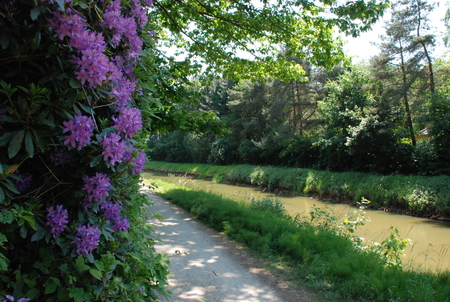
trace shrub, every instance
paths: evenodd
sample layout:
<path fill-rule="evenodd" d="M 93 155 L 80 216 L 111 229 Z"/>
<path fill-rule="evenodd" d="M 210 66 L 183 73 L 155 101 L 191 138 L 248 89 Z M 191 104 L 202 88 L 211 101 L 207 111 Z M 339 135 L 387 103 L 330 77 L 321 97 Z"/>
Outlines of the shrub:
<path fill-rule="evenodd" d="M 146 12 L 151 1 L 134 0 L 124 3 L 117 1 L 100 2 L 90 1 L 19 0 L 0 2 L 0 9 L 2 33 L 0 37 L 0 63 L 2 74 L 0 91 L 0 297 L 8 295 L 18 299 L 29 299 L 40 301 L 143 301 L 156 298 L 158 292 L 164 293 L 168 264 L 166 257 L 155 252 L 151 230 L 146 224 L 141 208 L 148 201 L 138 191 L 139 174 L 145 161 L 141 131 L 145 121 L 141 109 L 147 105 L 145 97 L 148 85 L 139 80 L 139 70 L 145 63 L 140 57 L 145 37 L 149 31 Z"/>

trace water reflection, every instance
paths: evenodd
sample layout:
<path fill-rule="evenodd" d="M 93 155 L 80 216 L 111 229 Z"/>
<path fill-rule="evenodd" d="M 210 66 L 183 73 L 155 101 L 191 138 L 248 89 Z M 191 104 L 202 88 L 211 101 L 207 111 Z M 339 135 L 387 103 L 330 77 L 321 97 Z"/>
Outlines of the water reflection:
<path fill-rule="evenodd" d="M 396 226 L 400 231 L 401 238 L 409 238 L 412 242 L 405 251 L 406 256 L 403 260 L 405 267 L 412 267 L 417 270 L 430 270 L 435 272 L 450 270 L 450 254 L 448 250 L 450 246 L 450 223 L 420 218 L 380 211 L 366 210 L 366 216 L 371 219 L 365 226 L 358 229 L 355 235 L 365 238 L 366 241 L 372 241 L 381 242 L 389 236 L 391 226 Z M 153 179 L 159 179 L 166 182 L 175 183 L 192 189 L 204 191 L 222 195 L 236 200 L 250 201 L 253 199 L 259 199 L 267 197 L 274 197 L 274 194 L 263 192 L 251 187 L 220 184 L 209 181 L 193 179 L 149 173 L 143 173 L 143 176 L 146 181 Z M 307 216 L 310 209 L 312 206 L 322 207 L 330 203 L 316 199 L 305 197 L 276 196 L 281 201 L 289 213 L 294 216 L 298 214 L 302 216 Z M 335 213 L 342 215 L 352 212 L 357 209 L 348 205 L 338 204 L 333 206 Z"/>

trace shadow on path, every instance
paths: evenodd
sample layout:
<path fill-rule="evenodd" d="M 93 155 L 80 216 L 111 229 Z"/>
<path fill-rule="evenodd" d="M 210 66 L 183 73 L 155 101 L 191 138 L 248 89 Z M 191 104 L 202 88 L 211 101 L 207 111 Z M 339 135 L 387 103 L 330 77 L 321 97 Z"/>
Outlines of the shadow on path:
<path fill-rule="evenodd" d="M 213 302 L 217 301 L 226 302 L 237 301 L 241 302 L 288 301 L 281 298 L 274 288 L 257 277 L 258 269 L 247 268 L 238 261 L 234 259 L 229 250 L 229 243 L 220 235 L 206 227 L 194 219 L 185 211 L 145 189 L 143 190 L 154 204 L 149 210 L 160 215 L 164 218 L 162 221 L 155 218 L 149 222 L 156 227 L 156 232 L 163 241 L 155 245 L 157 253 L 165 252 L 170 258 L 170 270 L 173 276 L 169 277 L 169 289 L 173 292 L 170 301 L 202 301 Z"/>

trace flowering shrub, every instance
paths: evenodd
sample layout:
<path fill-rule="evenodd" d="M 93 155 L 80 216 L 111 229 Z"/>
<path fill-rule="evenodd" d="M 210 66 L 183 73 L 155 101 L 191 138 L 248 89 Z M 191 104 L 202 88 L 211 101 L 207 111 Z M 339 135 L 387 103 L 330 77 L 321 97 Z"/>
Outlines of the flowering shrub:
<path fill-rule="evenodd" d="M 141 150 L 144 134 L 143 128 L 148 122 L 148 103 L 147 98 L 149 73 L 148 58 L 141 58 L 142 51 L 148 44 L 146 34 L 151 31 L 147 22 L 147 9 L 153 4 L 148 0 L 113 1 L 63 0 L 9 0 L 0 2 L 0 64 L 2 72 L 0 87 L 0 299 L 11 301 L 148 301 L 167 294 L 164 289 L 168 272 L 168 258 L 155 252 L 151 227 L 146 224 L 142 206 L 149 202 L 139 191 L 139 175 L 145 162 L 145 153 Z M 135 70 L 147 71 L 144 79 Z"/>

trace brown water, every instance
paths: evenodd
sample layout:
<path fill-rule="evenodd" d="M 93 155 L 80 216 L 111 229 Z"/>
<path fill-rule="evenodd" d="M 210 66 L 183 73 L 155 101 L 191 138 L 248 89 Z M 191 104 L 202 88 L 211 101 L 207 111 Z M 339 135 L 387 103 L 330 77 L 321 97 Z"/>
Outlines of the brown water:
<path fill-rule="evenodd" d="M 389 236 L 391 225 L 399 229 L 401 238 L 408 238 L 413 242 L 405 250 L 406 255 L 403 261 L 405 267 L 410 267 L 416 270 L 427 270 L 435 272 L 450 270 L 450 223 L 372 210 L 365 210 L 367 216 L 371 220 L 357 230 L 356 235 L 365 238 L 366 242 L 374 241 L 381 242 Z M 260 191 L 251 187 L 220 184 L 209 181 L 149 173 L 143 173 L 144 183 L 148 183 L 151 179 L 159 179 L 166 182 L 175 183 L 193 189 L 219 194 L 237 200 L 248 200 L 272 197 L 276 195 Z M 282 202 L 289 213 L 294 216 L 298 214 L 306 217 L 311 207 L 323 207 L 330 204 L 320 200 L 306 197 L 294 197 L 276 196 L 277 199 Z M 338 204 L 332 205 L 334 212 L 343 215 L 353 212 L 356 208 L 347 205 Z"/>

